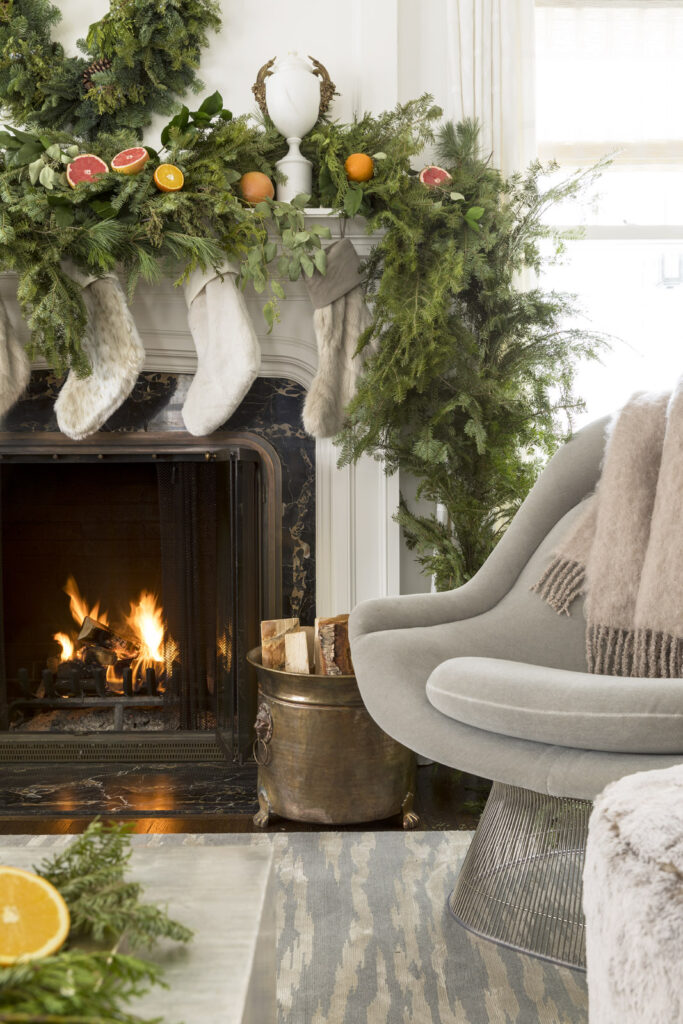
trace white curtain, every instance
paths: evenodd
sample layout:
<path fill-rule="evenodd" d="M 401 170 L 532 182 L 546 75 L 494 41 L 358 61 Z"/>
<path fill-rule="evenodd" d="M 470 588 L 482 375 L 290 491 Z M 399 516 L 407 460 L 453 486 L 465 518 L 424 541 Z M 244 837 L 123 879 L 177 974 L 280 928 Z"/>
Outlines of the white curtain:
<path fill-rule="evenodd" d="M 536 155 L 535 128 L 534 0 L 397 0 L 398 55 L 397 80 L 399 101 L 404 102 L 426 91 L 430 91 L 448 119 L 458 120 L 475 115 L 481 123 L 483 147 L 492 154 L 494 164 L 507 174 L 525 168 Z"/>
<path fill-rule="evenodd" d="M 483 148 L 493 154 L 493 163 L 506 174 L 523 169 L 535 156 L 534 0 L 444 0 L 446 25 L 447 115 L 456 120 L 469 116 L 476 116 L 481 123 Z"/>

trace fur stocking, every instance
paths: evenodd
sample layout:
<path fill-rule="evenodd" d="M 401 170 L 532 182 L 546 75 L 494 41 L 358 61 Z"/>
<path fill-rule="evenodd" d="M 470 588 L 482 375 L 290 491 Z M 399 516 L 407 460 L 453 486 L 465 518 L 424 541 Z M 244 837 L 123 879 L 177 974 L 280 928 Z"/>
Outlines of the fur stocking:
<path fill-rule="evenodd" d="M 30 363 L 24 347 L 17 337 L 10 323 L 4 303 L 0 299 L 0 416 L 4 416 L 20 397 L 29 383 L 30 377 Z"/>
<path fill-rule="evenodd" d="M 89 278 L 70 268 L 69 273 L 84 286 L 83 296 L 89 319 L 82 345 L 92 367 L 91 376 L 80 378 L 71 370 L 55 404 L 55 410 L 60 430 L 74 440 L 81 440 L 99 429 L 129 396 L 143 367 L 145 351 L 118 280 L 112 275 L 102 278 Z"/>
<path fill-rule="evenodd" d="M 188 392 L 182 412 L 186 427 L 194 436 L 204 436 L 211 433 L 227 421 L 239 405 L 258 375 L 261 359 L 260 347 L 242 294 L 235 283 L 236 271 L 231 265 L 222 268 L 222 275 L 215 271 L 195 272 L 185 286 L 189 323 L 198 358 L 198 368 Z"/>
<path fill-rule="evenodd" d="M 328 268 L 325 276 L 317 274 L 307 283 L 311 299 L 315 307 L 314 322 L 318 352 L 318 369 L 307 396 L 303 414 L 304 428 L 313 437 L 330 437 L 338 433 L 343 427 L 346 408 L 354 395 L 363 357 L 355 354 L 360 335 L 369 326 L 370 318 L 359 279 L 359 259 L 350 241 L 343 238 L 328 249 Z"/>
<path fill-rule="evenodd" d="M 314 321 L 318 350 L 318 369 L 306 398 L 303 414 L 303 421 L 306 432 L 315 437 L 330 437 L 338 433 L 343 427 L 345 410 L 355 393 L 361 359 L 355 352 L 360 334 L 369 325 L 370 315 L 365 304 L 362 287 L 358 284 L 348 293 L 333 301 L 330 305 L 314 310 Z"/>

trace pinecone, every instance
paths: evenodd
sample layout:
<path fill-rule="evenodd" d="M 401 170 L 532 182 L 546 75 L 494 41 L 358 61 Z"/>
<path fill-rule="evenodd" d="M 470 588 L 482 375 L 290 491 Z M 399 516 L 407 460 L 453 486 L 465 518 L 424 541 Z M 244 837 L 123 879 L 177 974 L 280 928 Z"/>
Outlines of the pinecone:
<path fill-rule="evenodd" d="M 112 61 L 106 57 L 102 59 L 97 59 L 90 64 L 85 70 L 82 77 L 82 81 L 83 87 L 86 92 L 95 86 L 92 76 L 100 72 L 109 71 L 112 66 Z"/>

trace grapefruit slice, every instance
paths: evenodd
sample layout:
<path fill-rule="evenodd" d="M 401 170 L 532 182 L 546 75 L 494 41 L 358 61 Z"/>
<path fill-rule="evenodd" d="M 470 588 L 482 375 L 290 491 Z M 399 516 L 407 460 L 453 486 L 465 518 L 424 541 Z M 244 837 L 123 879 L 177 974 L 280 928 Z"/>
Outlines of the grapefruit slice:
<path fill-rule="evenodd" d="M 93 154 L 81 154 L 73 159 L 68 165 L 66 169 L 66 174 L 69 185 L 74 188 L 81 182 L 91 182 L 99 176 L 108 173 L 109 169 L 105 161 Z"/>
<path fill-rule="evenodd" d="M 62 946 L 68 935 L 70 927 L 70 917 L 67 905 L 58 891 L 47 881 L 34 873 L 13 867 L 0 865 L 0 965 L 7 965 L 48 956 L 54 953 Z"/>
<path fill-rule="evenodd" d="M 149 160 L 149 154 L 144 147 L 131 147 L 120 152 L 111 160 L 111 169 L 116 172 L 128 175 L 137 174 Z"/>
<path fill-rule="evenodd" d="M 154 182 L 159 190 L 165 192 L 175 192 L 182 189 L 184 182 L 184 176 L 181 170 L 175 165 L 165 163 L 159 165 L 154 172 Z"/>
<path fill-rule="evenodd" d="M 428 165 L 420 173 L 419 178 L 420 182 L 429 187 L 433 187 L 447 184 L 452 181 L 451 175 L 443 168 L 433 165 Z"/>

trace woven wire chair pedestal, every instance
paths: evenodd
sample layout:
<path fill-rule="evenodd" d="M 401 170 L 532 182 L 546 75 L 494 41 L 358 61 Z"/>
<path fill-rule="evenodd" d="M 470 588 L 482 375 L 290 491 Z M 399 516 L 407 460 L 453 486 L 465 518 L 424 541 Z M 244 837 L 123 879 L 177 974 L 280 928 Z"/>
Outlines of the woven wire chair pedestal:
<path fill-rule="evenodd" d="M 591 801 L 549 796 L 495 782 L 454 889 L 449 898 L 449 907 L 458 921 L 473 933 L 519 951 L 529 953 L 570 968 L 585 969 L 585 939 L 582 906 L 582 876 L 589 816 L 592 808 Z"/>

